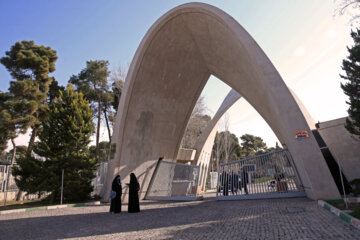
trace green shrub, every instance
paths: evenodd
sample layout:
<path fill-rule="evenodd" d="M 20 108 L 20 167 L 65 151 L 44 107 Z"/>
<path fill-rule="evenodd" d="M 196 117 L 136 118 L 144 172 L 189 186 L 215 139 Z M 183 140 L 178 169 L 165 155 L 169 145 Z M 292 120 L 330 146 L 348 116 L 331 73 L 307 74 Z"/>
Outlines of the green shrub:
<path fill-rule="evenodd" d="M 355 194 L 353 195 L 360 196 L 360 179 L 355 179 L 349 182 L 349 183 L 352 189 L 352 192 Z"/>

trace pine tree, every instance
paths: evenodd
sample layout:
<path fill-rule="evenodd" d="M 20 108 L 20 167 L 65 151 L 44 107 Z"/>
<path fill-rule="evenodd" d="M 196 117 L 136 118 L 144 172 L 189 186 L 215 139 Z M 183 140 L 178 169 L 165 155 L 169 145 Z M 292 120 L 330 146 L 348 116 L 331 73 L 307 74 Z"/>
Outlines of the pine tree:
<path fill-rule="evenodd" d="M 94 108 L 96 108 L 97 116 L 98 122 L 97 120 L 96 143 L 96 153 L 97 159 L 99 156 L 99 145 L 100 131 L 101 117 L 103 108 L 102 104 L 107 97 L 109 88 L 107 78 L 109 76 L 108 65 L 108 61 L 100 60 L 94 61 L 87 61 L 86 68 L 81 71 L 77 76 L 73 75 L 70 79 L 69 82 L 76 85 L 78 91 L 82 92 L 87 99 L 91 102 L 98 103 Z"/>
<path fill-rule="evenodd" d="M 11 93 L 6 93 L 0 92 L 0 152 L 3 152 L 7 147 L 7 141 L 11 140 L 13 147 L 13 152 L 12 156 L 11 165 L 15 162 L 16 149 L 16 145 L 14 139 L 20 134 L 25 134 L 28 128 L 33 122 L 34 118 L 32 116 L 28 117 L 27 114 L 29 111 L 29 108 L 31 113 L 31 104 L 25 100 L 19 101 L 15 99 Z"/>
<path fill-rule="evenodd" d="M 9 123 L 11 123 L 11 117 L 8 112 L 6 103 L 10 96 L 6 93 L 0 92 L 0 155 L 1 153 L 2 155 L 7 147 L 7 143 L 13 133 L 12 128 L 9 128 Z"/>
<path fill-rule="evenodd" d="M 267 147 L 266 144 L 261 137 L 256 136 L 249 134 L 245 134 L 240 137 L 241 141 L 242 151 L 242 152 L 244 155 L 244 157 L 251 157 L 253 156 L 262 154 L 266 152 L 267 151 Z"/>
<path fill-rule="evenodd" d="M 9 51 L 5 52 L 6 56 L 1 58 L 0 61 L 7 69 L 16 81 L 11 81 L 9 90 L 12 98 L 13 104 L 17 104 L 18 106 L 22 106 L 18 115 L 22 115 L 21 124 L 17 122 L 17 128 L 24 129 L 31 125 L 32 129 L 32 133 L 28 148 L 28 155 L 31 154 L 32 147 L 40 127 L 41 120 L 46 114 L 46 101 L 47 95 L 52 79 L 48 74 L 55 71 L 55 63 L 57 59 L 56 52 L 49 47 L 36 45 L 33 41 L 21 41 L 14 44 Z"/>
<path fill-rule="evenodd" d="M 346 102 L 349 106 L 348 112 L 349 116 L 346 120 L 345 128 L 351 133 L 358 136 L 360 140 L 360 28 L 355 31 L 351 31 L 351 35 L 354 41 L 354 45 L 350 48 L 348 47 L 349 56 L 343 60 L 342 69 L 345 71 L 346 75 L 340 75 L 343 79 L 348 80 L 345 84 L 341 84 L 341 87 L 346 95 L 349 97 L 349 101 Z"/>
<path fill-rule="evenodd" d="M 66 90 L 60 93 L 60 97 L 55 99 L 49 106 L 49 112 L 48 116 L 42 123 L 42 130 L 38 136 L 40 141 L 35 143 L 34 148 L 35 153 L 45 160 L 43 161 L 27 156 L 27 158 L 18 160 L 19 167 L 14 172 L 17 177 L 17 185 L 23 190 L 29 192 L 51 192 L 51 199 L 54 201 L 60 199 L 61 173 L 64 168 L 64 201 L 80 201 L 85 200 L 89 197 L 92 190 L 91 181 L 95 175 L 96 163 L 95 159 L 91 158 L 88 146 L 90 142 L 90 137 L 94 129 L 92 121 L 92 112 L 88 101 L 84 99 L 82 93 L 76 93 L 70 83 Z"/>
<path fill-rule="evenodd" d="M 240 159 L 241 155 L 241 147 L 239 143 L 238 139 L 235 134 L 234 134 L 229 131 L 223 131 L 221 132 L 217 132 L 215 138 L 213 147 L 212 151 L 213 157 L 216 161 L 215 166 L 219 166 L 220 163 L 224 163 Z"/>
<path fill-rule="evenodd" d="M 11 122 L 15 124 L 16 130 L 20 129 L 20 132 L 26 132 L 29 126 L 33 129 L 27 150 L 27 155 L 31 156 L 32 148 L 41 125 L 41 120 L 46 116 L 47 110 L 46 102 L 47 94 L 52 78 L 48 76 L 48 74 L 55 71 L 55 63 L 57 59 L 56 52 L 49 47 L 36 45 L 33 41 L 21 41 L 14 44 L 9 51 L 5 52 L 6 56 L 1 58 L 0 61 L 7 69 L 16 81 L 11 81 L 9 91 L 11 98 L 8 104 L 18 107 L 12 112 L 16 117 L 10 115 L 12 118 Z M 20 200 L 23 191 L 19 191 L 16 199 Z M 15 149 L 14 138 L 11 138 L 13 144 Z"/>

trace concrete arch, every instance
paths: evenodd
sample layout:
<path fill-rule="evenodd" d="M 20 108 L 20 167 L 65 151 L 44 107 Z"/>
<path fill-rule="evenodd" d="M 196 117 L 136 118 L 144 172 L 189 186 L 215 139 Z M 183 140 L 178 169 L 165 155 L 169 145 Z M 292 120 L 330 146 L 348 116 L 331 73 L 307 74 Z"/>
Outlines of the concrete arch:
<path fill-rule="evenodd" d="M 293 157 L 308 196 L 313 199 L 338 198 L 339 194 L 311 131 L 299 107 L 277 71 L 265 54 L 248 33 L 230 16 L 221 10 L 209 5 L 200 3 L 190 3 L 182 5 L 171 10 L 156 21 L 146 34 L 138 48 L 130 67 L 121 99 L 114 131 L 116 150 L 115 158 L 110 160 L 105 193 L 109 192 L 112 175 L 119 173 L 126 183 L 130 172 L 134 172 L 139 178 L 144 193 L 147 188 L 148 177 L 158 157 L 164 155 L 175 159 L 184 131 L 192 110 L 211 73 L 232 87 L 253 106 L 269 125 L 277 136 L 285 142 Z M 307 130 L 311 137 L 299 143 L 294 136 L 294 130 Z"/>
<path fill-rule="evenodd" d="M 195 158 L 195 164 L 199 166 L 200 162 L 201 156 L 203 152 L 211 152 L 212 147 L 215 137 L 218 126 L 219 121 L 224 114 L 235 102 L 241 98 L 241 95 L 238 93 L 233 89 L 231 89 L 229 93 L 227 95 L 217 111 L 214 116 L 208 124 L 203 132 L 199 137 L 195 144 L 196 153 Z"/>
<path fill-rule="evenodd" d="M 227 95 L 217 111 L 203 132 L 199 137 L 195 144 L 195 148 L 196 152 L 194 162 L 197 165 L 203 165 L 207 166 L 204 174 L 207 175 L 208 170 L 210 162 L 210 159 L 218 127 L 219 121 L 223 115 L 235 102 L 241 98 L 240 94 L 239 94 L 232 88 Z M 202 178 L 200 184 L 203 190 L 205 189 L 204 182 Z"/>
<path fill-rule="evenodd" d="M 206 172 L 202 174 L 202 176 L 207 175 L 208 170 L 210 162 L 210 158 L 212 151 L 217 130 L 218 130 L 218 125 L 221 118 L 234 103 L 241 99 L 241 95 L 233 89 L 231 89 L 220 106 L 216 113 L 207 126 L 196 142 L 195 147 L 196 152 L 194 160 L 194 164 L 199 165 L 206 165 L 207 167 Z M 312 118 L 305 107 L 301 101 L 290 87 L 289 90 L 294 98 L 305 118 L 311 130 L 315 128 L 315 124 Z M 205 183 L 204 179 L 201 179 L 200 184 L 202 186 L 202 190 L 205 190 Z M 280 139 L 280 142 L 285 142 Z"/>

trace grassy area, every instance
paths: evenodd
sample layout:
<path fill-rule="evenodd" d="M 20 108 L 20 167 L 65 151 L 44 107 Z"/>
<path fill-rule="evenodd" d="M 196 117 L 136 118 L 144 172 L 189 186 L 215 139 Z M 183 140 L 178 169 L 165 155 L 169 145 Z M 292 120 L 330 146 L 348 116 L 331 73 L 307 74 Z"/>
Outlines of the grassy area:
<path fill-rule="evenodd" d="M 360 219 L 360 206 L 356 208 L 355 208 L 351 214 L 349 214 L 356 218 L 359 219 Z"/>
<path fill-rule="evenodd" d="M 360 203 L 351 203 L 349 204 L 348 205 L 348 209 L 352 211 L 352 212 L 348 214 L 356 218 L 360 219 Z M 335 207 L 341 210 L 346 210 L 346 206 L 345 203 L 329 203 L 331 204 Z"/>
<path fill-rule="evenodd" d="M 9 210 L 26 208 L 41 207 L 55 205 L 59 205 L 60 203 L 61 202 L 56 202 L 51 204 L 49 200 L 45 198 L 46 199 L 38 200 L 40 199 L 34 200 L 14 201 L 8 201 L 6 202 L 6 206 L 4 206 L 4 201 L 0 202 L 0 211 L 5 210 Z M 95 201 L 101 200 L 99 196 L 96 196 L 86 201 Z M 87 202 L 85 201 L 75 202 L 70 202 L 64 201 L 63 204 L 69 204 L 80 203 Z"/>
<path fill-rule="evenodd" d="M 260 178 L 253 178 L 254 182 L 258 183 L 265 182 L 272 180 L 274 180 L 274 178 L 270 177 L 262 177 Z"/>
<path fill-rule="evenodd" d="M 19 209 L 24 208 L 39 207 L 44 206 L 48 206 L 49 204 L 50 203 L 39 200 L 25 200 L 23 201 L 7 201 L 6 206 L 4 206 L 4 202 L 1 202 L 0 211 L 5 210 Z"/>

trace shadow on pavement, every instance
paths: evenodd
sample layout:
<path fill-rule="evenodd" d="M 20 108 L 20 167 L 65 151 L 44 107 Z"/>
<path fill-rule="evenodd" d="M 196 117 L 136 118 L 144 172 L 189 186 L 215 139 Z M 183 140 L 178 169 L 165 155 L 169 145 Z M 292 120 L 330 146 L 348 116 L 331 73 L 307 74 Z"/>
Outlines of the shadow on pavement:
<path fill-rule="evenodd" d="M 181 206 L 174 206 L 162 208 L 145 209 L 138 213 L 131 213 L 123 212 L 119 214 L 111 214 L 107 212 L 79 214 L 55 216 L 44 216 L 19 219 L 3 220 L 0 221 L 0 239 L 48 239 L 71 238 L 91 236 L 125 232 L 138 231 L 175 226 L 179 226 L 204 222 L 212 222 L 212 224 L 219 220 L 218 216 L 223 214 L 222 209 L 216 209 L 216 201 L 205 201 L 199 203 Z M 127 210 L 127 206 L 123 206 L 123 211 Z M 200 208 L 201 212 L 196 211 Z"/>
<path fill-rule="evenodd" d="M 162 202 L 149 201 L 140 203 L 144 207 L 140 213 L 131 213 L 123 212 L 119 214 L 108 214 L 108 206 L 95 206 L 90 209 L 101 212 L 85 213 L 86 208 L 72 209 L 74 213 L 84 211 L 84 213 L 69 214 L 70 209 L 66 209 L 65 215 L 55 216 L 39 216 L 19 218 L 23 215 L 18 215 L 19 219 L 0 220 L 0 239 L 47 239 L 51 240 L 56 239 L 77 238 L 84 237 L 105 238 L 101 235 L 123 233 L 128 236 L 138 231 L 154 230 L 163 239 L 192 239 L 196 238 L 203 239 L 214 239 L 214 233 L 221 238 L 231 239 L 241 237 L 230 235 L 235 232 L 249 232 L 247 237 L 254 239 L 268 236 L 259 234 L 267 234 L 273 231 L 272 227 L 276 226 L 280 228 L 285 227 L 291 218 L 296 222 L 301 222 L 311 228 L 314 220 L 308 217 L 306 211 L 317 208 L 316 202 L 303 198 L 298 199 L 278 199 L 270 201 L 258 200 L 230 201 L 207 201 L 186 203 Z M 300 202 L 304 207 L 304 212 L 291 213 L 286 210 L 290 207 L 296 207 Z M 275 214 L 280 215 L 281 222 L 272 222 Z M 123 205 L 122 209 L 127 211 L 127 206 Z M 265 231 L 258 231 L 254 228 L 264 229 Z M 146 236 L 140 239 L 147 239 Z"/>

